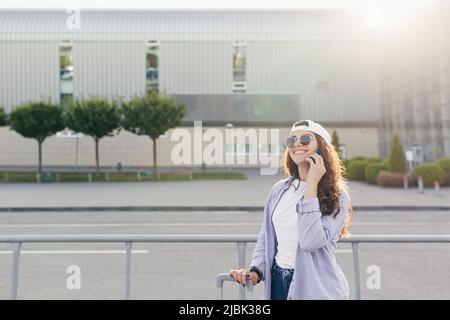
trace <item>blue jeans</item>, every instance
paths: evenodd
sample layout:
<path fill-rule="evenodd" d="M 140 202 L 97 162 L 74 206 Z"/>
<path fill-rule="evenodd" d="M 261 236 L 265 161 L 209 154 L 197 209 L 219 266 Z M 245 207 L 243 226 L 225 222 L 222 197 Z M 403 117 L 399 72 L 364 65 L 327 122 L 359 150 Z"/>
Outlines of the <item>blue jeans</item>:
<path fill-rule="evenodd" d="M 271 273 L 271 300 L 287 300 L 287 297 L 291 281 L 294 273 L 294 269 L 286 269 L 282 268 L 275 263 L 274 264 Z"/>

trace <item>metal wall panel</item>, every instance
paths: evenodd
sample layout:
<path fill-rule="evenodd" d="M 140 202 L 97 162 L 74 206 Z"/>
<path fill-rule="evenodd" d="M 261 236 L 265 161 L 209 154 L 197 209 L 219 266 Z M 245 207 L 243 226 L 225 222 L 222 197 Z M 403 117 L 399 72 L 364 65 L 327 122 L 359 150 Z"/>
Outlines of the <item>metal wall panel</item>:
<path fill-rule="evenodd" d="M 145 89 L 145 72 L 146 68 L 145 55 L 145 42 L 107 42 L 103 41 L 95 42 L 80 42 L 74 41 L 73 50 L 74 76 L 74 97 L 87 97 L 90 95 L 95 95 L 111 97 L 120 97 L 129 98 L 137 94 L 143 93 Z"/>
<path fill-rule="evenodd" d="M 160 90 L 167 93 L 186 94 L 224 94 L 231 93 L 232 85 L 232 42 L 163 42 L 160 48 Z"/>
<path fill-rule="evenodd" d="M 363 43 L 355 40 L 343 42 L 331 41 L 274 42 L 252 42 L 247 45 L 247 93 L 252 94 L 284 94 L 299 95 L 302 114 L 298 117 L 315 119 L 323 121 L 375 121 L 379 119 L 377 85 L 378 78 L 377 71 L 370 53 Z"/>
<path fill-rule="evenodd" d="M 59 98 L 59 61 L 58 44 L 55 42 L 45 42 L 29 41 L 25 42 L 17 41 L 2 41 L 0 44 L 0 105 L 3 105 L 8 112 L 14 107 L 28 101 L 46 99 L 50 98 L 56 102 Z"/>

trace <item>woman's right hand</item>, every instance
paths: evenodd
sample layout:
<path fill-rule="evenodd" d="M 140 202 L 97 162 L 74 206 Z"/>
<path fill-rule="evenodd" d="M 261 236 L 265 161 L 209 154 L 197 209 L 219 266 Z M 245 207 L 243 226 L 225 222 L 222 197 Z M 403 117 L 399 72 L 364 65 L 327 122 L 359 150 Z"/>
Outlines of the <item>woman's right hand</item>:
<path fill-rule="evenodd" d="M 253 285 L 256 285 L 258 280 L 258 275 L 256 272 L 250 271 L 247 269 L 242 269 L 236 270 L 232 269 L 231 271 L 230 269 L 230 275 L 238 282 L 245 287 L 246 283 L 246 281 L 248 278 L 252 281 Z"/>

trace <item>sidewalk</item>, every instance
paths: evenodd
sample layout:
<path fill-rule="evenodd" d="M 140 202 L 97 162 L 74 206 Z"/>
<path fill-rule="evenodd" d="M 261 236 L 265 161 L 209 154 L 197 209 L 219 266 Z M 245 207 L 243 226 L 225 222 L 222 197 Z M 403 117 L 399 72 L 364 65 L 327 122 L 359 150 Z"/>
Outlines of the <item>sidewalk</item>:
<path fill-rule="evenodd" d="M 71 183 L 49 184 L 8 184 L 0 183 L 0 209 L 15 208 L 63 208 L 75 207 L 79 208 L 120 207 L 233 207 L 237 210 L 241 207 L 263 207 L 266 198 L 273 184 L 284 176 L 280 174 L 276 176 L 261 176 L 258 170 L 246 170 L 248 180 L 238 180 L 226 181 L 222 180 L 198 181 L 122 183 Z M 350 182 L 350 193 L 354 207 L 373 209 L 395 206 L 403 207 L 403 210 L 432 207 L 450 210 L 450 188 L 441 188 L 441 196 L 436 196 L 433 189 L 426 189 L 422 195 L 417 188 L 406 190 L 399 188 L 383 188 L 358 182 Z"/>

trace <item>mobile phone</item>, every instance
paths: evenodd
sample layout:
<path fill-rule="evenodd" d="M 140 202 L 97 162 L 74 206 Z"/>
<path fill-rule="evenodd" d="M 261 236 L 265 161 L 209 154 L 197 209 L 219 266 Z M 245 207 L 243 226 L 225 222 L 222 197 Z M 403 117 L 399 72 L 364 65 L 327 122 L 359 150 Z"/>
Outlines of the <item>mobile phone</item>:
<path fill-rule="evenodd" d="M 320 149 L 318 149 L 315 153 L 319 155 L 320 155 Z M 316 163 L 315 159 L 313 157 L 309 157 L 314 161 L 312 162 Z"/>

